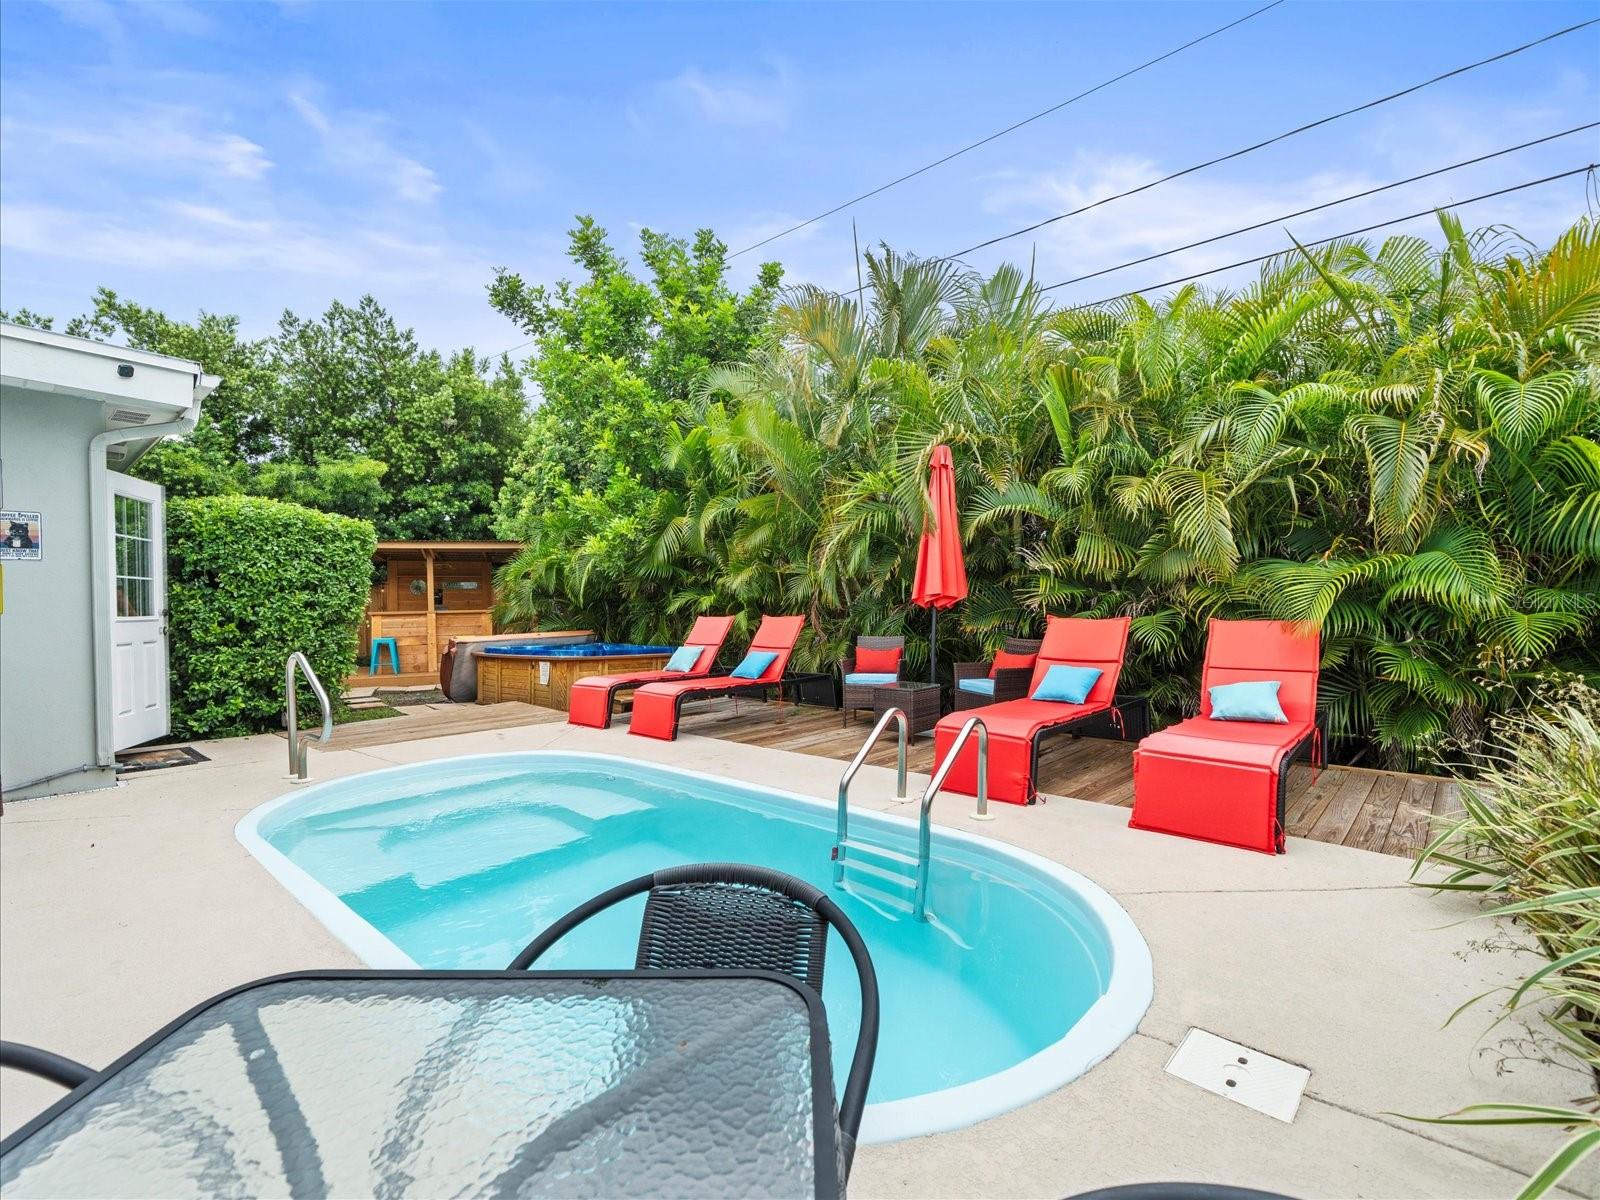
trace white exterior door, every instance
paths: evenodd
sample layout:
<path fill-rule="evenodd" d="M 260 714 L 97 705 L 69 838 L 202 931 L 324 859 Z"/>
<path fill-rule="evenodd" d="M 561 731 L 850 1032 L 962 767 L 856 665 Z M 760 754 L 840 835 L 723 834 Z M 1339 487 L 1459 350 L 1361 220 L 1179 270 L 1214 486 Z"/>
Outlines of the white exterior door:
<path fill-rule="evenodd" d="M 112 551 L 111 675 L 114 747 L 118 750 L 167 735 L 170 729 L 167 662 L 164 496 L 161 486 L 108 471 L 110 484 Z"/>

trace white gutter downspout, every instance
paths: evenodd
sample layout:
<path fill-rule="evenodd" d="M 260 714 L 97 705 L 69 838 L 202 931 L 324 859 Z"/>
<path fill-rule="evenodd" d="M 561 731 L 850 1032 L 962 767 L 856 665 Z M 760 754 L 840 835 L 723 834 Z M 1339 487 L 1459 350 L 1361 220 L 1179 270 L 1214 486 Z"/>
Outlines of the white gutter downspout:
<path fill-rule="evenodd" d="M 102 768 L 115 767 L 110 669 L 110 628 L 111 586 L 109 572 L 111 560 L 106 449 L 114 444 L 187 435 L 197 426 L 202 400 L 221 383 L 220 377 L 196 374 L 191 407 L 180 419 L 153 426 L 137 426 L 104 432 L 91 439 L 88 449 L 92 596 L 92 627 L 96 762 Z"/>

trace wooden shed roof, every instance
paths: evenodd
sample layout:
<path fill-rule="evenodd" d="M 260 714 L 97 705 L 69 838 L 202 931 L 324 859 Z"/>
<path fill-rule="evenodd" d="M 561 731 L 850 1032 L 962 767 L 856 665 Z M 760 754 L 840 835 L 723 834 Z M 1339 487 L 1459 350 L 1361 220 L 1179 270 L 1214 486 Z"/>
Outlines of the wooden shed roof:
<path fill-rule="evenodd" d="M 375 553 L 381 557 L 400 555 L 424 555 L 430 553 L 436 556 L 448 556 L 454 554 L 511 556 L 521 550 L 522 546 L 520 542 L 487 540 L 475 541 L 378 541 Z"/>

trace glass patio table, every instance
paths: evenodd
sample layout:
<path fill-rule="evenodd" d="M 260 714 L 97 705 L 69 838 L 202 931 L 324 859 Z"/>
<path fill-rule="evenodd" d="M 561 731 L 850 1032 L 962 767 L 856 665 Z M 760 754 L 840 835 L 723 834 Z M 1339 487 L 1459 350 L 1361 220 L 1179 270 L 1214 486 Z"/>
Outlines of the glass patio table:
<path fill-rule="evenodd" d="M 256 981 L 201 1004 L 79 1087 L 0 1144 L 0 1190 L 7 1196 L 397 1196 L 401 1195 L 570 1196 L 834 1196 L 843 1192 L 827 1035 L 821 1002 L 809 987 L 786 975 L 743 972 L 345 972 L 305 973 Z"/>

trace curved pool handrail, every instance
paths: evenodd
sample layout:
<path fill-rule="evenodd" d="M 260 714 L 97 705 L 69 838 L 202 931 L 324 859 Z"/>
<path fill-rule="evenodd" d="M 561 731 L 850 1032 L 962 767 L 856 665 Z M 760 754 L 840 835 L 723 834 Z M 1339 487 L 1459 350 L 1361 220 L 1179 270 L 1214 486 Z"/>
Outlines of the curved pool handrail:
<path fill-rule="evenodd" d="M 806 907 L 840 935 L 855 964 L 861 995 L 857 1042 L 845 1086 L 839 1098 L 838 1113 L 846 1175 L 852 1161 L 877 1051 L 880 1021 L 877 976 L 865 942 L 851 920 L 827 894 L 806 881 L 769 868 L 740 863 L 705 863 L 661 869 L 618 885 L 587 900 L 553 923 L 509 963 L 507 970 L 525 970 L 572 929 L 615 904 L 645 892 L 667 891 L 695 885 L 755 888 L 778 894 Z M 637 969 L 687 967 L 719 967 L 706 947 L 707 938 L 698 938 L 692 961 L 676 962 L 660 953 L 652 941 L 651 908 L 648 902 L 636 962 Z M 762 969 L 778 969 L 814 989 L 820 998 L 822 963 L 820 952 L 815 959 L 808 959 L 804 973 L 793 963 L 774 968 L 770 962 Z M 745 946 L 728 943 L 728 969 L 752 968 L 752 956 L 771 946 L 747 941 Z M 720 932 L 738 934 L 738 921 L 728 921 Z"/>
<path fill-rule="evenodd" d="M 842 881 L 847 848 L 847 834 L 848 828 L 847 803 L 849 786 L 871 750 L 891 720 L 897 723 L 897 799 L 905 799 L 907 794 L 907 751 L 909 736 L 909 722 L 904 708 L 893 707 L 881 715 L 870 733 L 841 776 L 837 796 L 836 842 L 834 849 L 834 882 L 838 883 Z"/>
<path fill-rule="evenodd" d="M 315 695 L 323 714 L 322 727 L 318 741 L 325 744 L 330 740 L 333 730 L 333 711 L 324 687 L 303 652 L 295 651 L 286 659 L 285 676 L 285 699 L 290 778 L 303 782 L 309 776 L 307 759 L 309 743 L 302 744 L 298 725 L 297 696 L 294 677 L 297 667 L 303 672 Z"/>
<path fill-rule="evenodd" d="M 986 727 L 980 716 L 973 716 L 964 723 L 944 759 L 939 764 L 921 800 L 918 839 L 918 854 L 913 915 L 918 920 L 926 920 L 926 903 L 930 870 L 931 842 L 930 814 L 931 805 L 969 737 L 975 730 L 978 736 L 977 760 L 977 802 L 975 815 L 980 818 L 987 818 L 988 801 L 987 796 L 988 748 Z"/>

